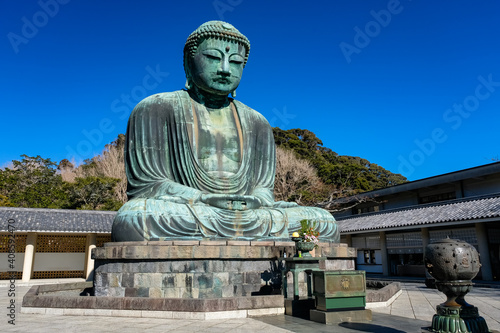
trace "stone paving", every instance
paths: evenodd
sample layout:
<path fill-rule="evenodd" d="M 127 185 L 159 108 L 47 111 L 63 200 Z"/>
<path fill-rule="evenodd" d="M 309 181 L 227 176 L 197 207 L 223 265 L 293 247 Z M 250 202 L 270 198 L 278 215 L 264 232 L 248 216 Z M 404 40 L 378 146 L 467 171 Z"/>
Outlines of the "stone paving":
<path fill-rule="evenodd" d="M 420 328 L 428 326 L 433 315 L 435 306 L 444 300 L 444 296 L 436 290 L 427 288 L 421 283 L 402 283 L 402 293 L 389 307 L 372 309 L 374 321 L 367 323 L 347 323 L 332 327 L 284 315 L 249 318 L 213 320 L 191 320 L 143 318 L 46 315 L 19 313 L 23 297 L 32 284 L 67 282 L 72 282 L 76 280 L 33 280 L 30 284 L 16 283 L 15 290 L 15 297 L 9 297 L 9 285 L 4 281 L 0 281 L 0 332 L 77 332 L 81 333 L 90 332 L 94 333 L 99 332 L 166 332 L 175 330 L 177 332 L 270 332 L 381 332 L 390 333 L 421 332 Z M 474 288 L 465 299 L 469 302 L 479 307 L 480 313 L 486 320 L 490 329 L 500 331 L 500 289 L 486 288 Z M 9 308 L 11 300 L 15 300 L 15 325 L 9 324 Z"/>
<path fill-rule="evenodd" d="M 409 318 L 430 321 L 435 311 L 436 305 L 445 301 L 446 297 L 436 289 L 432 289 L 426 288 L 424 284 L 418 283 L 402 283 L 402 293 L 389 307 L 371 309 L 374 312 Z M 485 319 L 490 329 L 500 330 L 500 288 L 473 288 L 472 291 L 465 296 L 465 300 L 469 303 L 478 307 L 480 315 Z"/>

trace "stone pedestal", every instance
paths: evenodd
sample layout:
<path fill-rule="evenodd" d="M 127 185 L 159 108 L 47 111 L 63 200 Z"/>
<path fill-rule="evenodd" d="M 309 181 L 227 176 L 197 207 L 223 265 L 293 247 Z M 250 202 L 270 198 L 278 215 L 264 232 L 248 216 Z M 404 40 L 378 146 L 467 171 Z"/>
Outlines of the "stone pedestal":
<path fill-rule="evenodd" d="M 94 290 L 96 296 L 133 297 L 200 299 L 234 297 L 277 294 L 281 294 L 283 263 L 282 258 L 292 256 L 295 251 L 294 242 L 262 241 L 179 241 L 124 242 L 106 243 L 104 247 L 93 249 L 93 259 L 95 259 Z M 349 255 L 352 249 L 343 244 L 322 243 L 318 253 L 331 255 L 322 261 L 320 268 L 339 267 L 346 269 L 354 269 L 354 256 Z"/>
<path fill-rule="evenodd" d="M 355 248 L 348 247 L 347 244 L 320 243 L 318 248 L 310 253 L 314 253 L 314 258 L 318 259 L 319 256 L 323 260 L 318 260 L 319 268 L 321 270 L 354 270 L 357 253 Z M 311 296 L 307 286 L 311 287 L 307 280 L 308 275 L 303 271 L 298 273 L 298 294 L 299 298 L 306 298 Z M 287 285 L 287 295 L 295 295 L 295 286 L 293 278 L 293 274 L 290 272 L 286 275 Z M 292 256 L 288 255 L 288 259 Z"/>
<path fill-rule="evenodd" d="M 138 242 L 106 243 L 104 247 L 95 249 L 93 255 L 96 262 L 94 288 L 96 296 L 203 299 L 247 296 L 280 293 L 281 281 L 281 268 L 278 259 L 285 253 L 293 253 L 293 242 L 262 241 L 258 242 L 242 241 L 156 241 L 154 242 Z"/>
<path fill-rule="evenodd" d="M 293 283 L 293 299 L 298 301 L 299 297 L 299 278 L 301 273 L 305 273 L 305 277 L 301 277 L 306 279 L 307 298 L 311 298 L 312 294 L 312 284 L 311 273 L 314 271 L 319 271 L 320 262 L 324 261 L 327 258 L 321 257 L 307 257 L 300 257 L 284 258 L 285 268 L 283 281 L 283 285 L 284 297 L 287 298 L 289 297 L 287 276 L 289 271 L 292 275 Z"/>
<path fill-rule="evenodd" d="M 300 313 L 307 317 L 309 309 L 314 308 L 314 299 L 285 302 L 281 290 L 284 257 L 291 257 L 295 253 L 294 242 L 206 241 L 154 241 L 142 242 L 106 243 L 104 247 L 92 250 L 92 257 L 95 261 L 94 281 L 69 285 L 61 284 L 50 286 L 34 286 L 23 299 L 23 310 L 27 313 L 62 313 L 70 315 L 112 315 L 136 317 L 202 319 L 242 318 L 255 316 L 283 314 L 285 306 L 294 308 L 293 315 Z M 322 260 L 320 266 L 343 267 L 354 267 L 354 249 L 347 248 L 345 244 L 335 244 L 323 243 L 317 253 L 328 252 L 332 257 Z M 305 285 L 305 279 L 299 280 L 299 284 Z"/>

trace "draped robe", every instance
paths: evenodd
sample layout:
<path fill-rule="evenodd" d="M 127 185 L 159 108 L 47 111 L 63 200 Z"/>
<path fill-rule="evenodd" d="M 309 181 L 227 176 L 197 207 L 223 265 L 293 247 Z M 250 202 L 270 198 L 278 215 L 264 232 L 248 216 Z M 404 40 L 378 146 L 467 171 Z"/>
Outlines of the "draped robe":
<path fill-rule="evenodd" d="M 300 219 L 317 220 L 321 240 L 339 242 L 339 233 L 334 219 L 327 211 L 317 208 L 299 206 L 293 203 L 275 202 L 273 193 L 276 162 L 274 139 L 270 125 L 260 113 L 235 100 L 230 99 L 237 124 L 241 153 L 241 163 L 236 173 L 223 176 L 204 170 L 197 159 L 197 125 L 196 103 L 186 91 L 156 94 L 145 99 L 136 106 L 129 119 L 125 149 L 125 164 L 128 182 L 128 201 L 119 211 L 113 223 L 112 234 L 113 241 L 139 241 L 144 240 L 224 238 L 237 239 L 289 239 L 289 233 L 300 229 Z M 199 201 L 202 193 L 245 195 L 257 196 L 263 204 L 259 209 L 235 210 L 218 208 Z"/>

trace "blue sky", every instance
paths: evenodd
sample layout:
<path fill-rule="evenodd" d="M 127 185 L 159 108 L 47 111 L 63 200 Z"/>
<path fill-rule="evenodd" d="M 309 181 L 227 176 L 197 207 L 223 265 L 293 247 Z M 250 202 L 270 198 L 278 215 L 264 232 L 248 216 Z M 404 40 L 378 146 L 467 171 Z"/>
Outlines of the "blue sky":
<path fill-rule="evenodd" d="M 224 20 L 232 24 L 248 37 L 251 43 L 250 56 L 236 98 L 262 113 L 271 123 L 284 129 L 299 128 L 312 130 L 326 146 L 341 155 L 359 156 L 414 180 L 489 163 L 500 155 L 498 132 L 500 101 L 500 5 L 498 1 L 370 1 L 346 0 L 310 2 L 230 0 L 170 2 L 157 0 L 143 1 L 26 0 L 1 2 L 0 27 L 0 80 L 2 123 L 0 134 L 0 167 L 23 154 L 38 155 L 57 161 L 66 158 L 80 161 L 98 154 L 104 146 L 125 131 L 127 119 L 134 105 L 147 95 L 184 88 L 185 78 L 182 65 L 182 50 L 187 36 L 201 24 L 209 20 Z"/>

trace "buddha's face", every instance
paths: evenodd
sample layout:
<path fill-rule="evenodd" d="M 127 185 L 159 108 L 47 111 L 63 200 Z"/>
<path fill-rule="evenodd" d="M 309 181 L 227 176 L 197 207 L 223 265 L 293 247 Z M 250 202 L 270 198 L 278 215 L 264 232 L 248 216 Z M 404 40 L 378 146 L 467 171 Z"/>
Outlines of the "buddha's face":
<path fill-rule="evenodd" d="M 191 74 L 193 82 L 199 89 L 212 94 L 221 95 L 227 95 L 236 89 L 240 82 L 243 70 L 245 53 L 245 47 L 235 42 L 210 38 L 204 40 L 198 47 L 195 55 L 191 63 Z"/>

